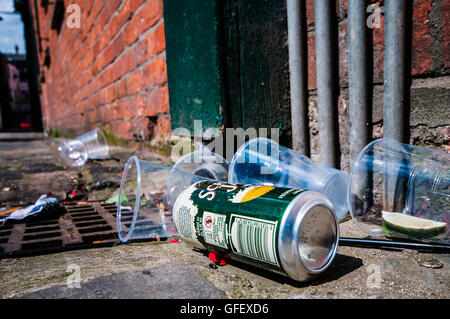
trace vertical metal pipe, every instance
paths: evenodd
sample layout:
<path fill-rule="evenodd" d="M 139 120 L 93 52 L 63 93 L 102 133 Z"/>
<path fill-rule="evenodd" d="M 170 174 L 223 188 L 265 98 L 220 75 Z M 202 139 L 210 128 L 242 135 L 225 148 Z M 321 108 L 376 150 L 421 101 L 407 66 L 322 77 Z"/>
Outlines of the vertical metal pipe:
<path fill-rule="evenodd" d="M 393 138 L 403 143 L 408 143 L 409 117 L 406 95 L 407 86 L 406 69 L 406 5 L 404 0 L 386 0 L 384 11 L 385 18 L 384 35 L 385 48 L 384 55 L 384 137 L 388 137 Z"/>
<path fill-rule="evenodd" d="M 337 109 L 337 100 L 336 89 L 338 82 L 336 69 L 337 65 L 337 57 L 335 48 L 333 44 L 333 36 L 336 31 L 335 18 L 335 0 L 314 0 L 315 20 L 316 58 L 317 80 L 317 92 L 320 150 L 320 162 L 331 167 L 339 168 L 338 126 Z"/>
<path fill-rule="evenodd" d="M 289 59 L 290 81 L 291 114 L 292 136 L 292 145 L 293 149 L 306 156 L 310 156 L 309 126 L 308 117 L 307 73 L 307 66 L 306 41 L 307 37 L 305 7 L 304 0 L 287 0 L 287 16 L 288 38 Z"/>
<path fill-rule="evenodd" d="M 368 28 L 366 24 L 366 14 L 367 0 L 348 0 L 348 37 L 349 71 L 349 108 L 350 130 L 350 159 L 353 161 L 362 149 L 369 143 L 371 136 L 371 103 L 370 74 L 370 59 L 368 49 Z"/>
<path fill-rule="evenodd" d="M 384 31 L 384 41 L 385 45 L 384 60 L 384 137 L 393 138 L 403 143 L 409 143 L 409 109 L 407 95 L 407 88 L 409 90 L 406 71 L 407 67 L 406 52 L 406 1 L 402 0 L 386 0 L 384 11 L 385 20 Z M 408 173 L 404 172 L 399 173 L 397 164 L 392 164 L 389 159 L 390 154 L 386 152 L 385 160 L 384 175 L 396 176 L 397 174 L 398 178 L 385 179 L 384 192 L 384 209 L 390 211 L 396 211 L 401 212 L 404 206 L 404 190 L 406 186 Z M 405 166 L 407 166 L 407 160 L 405 157 Z"/>

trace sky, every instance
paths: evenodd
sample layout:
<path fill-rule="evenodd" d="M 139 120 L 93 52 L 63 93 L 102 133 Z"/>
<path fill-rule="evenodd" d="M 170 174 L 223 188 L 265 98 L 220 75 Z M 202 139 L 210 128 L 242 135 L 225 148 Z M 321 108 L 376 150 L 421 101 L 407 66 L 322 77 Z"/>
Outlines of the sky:
<path fill-rule="evenodd" d="M 13 0 L 0 0 L 0 17 L 3 19 L 0 23 L 0 53 L 15 53 L 15 45 L 17 44 L 19 47 L 19 53 L 25 54 L 26 50 L 25 43 L 23 25 L 20 14 L 13 15 L 1 13 L 1 11 L 14 12 Z"/>

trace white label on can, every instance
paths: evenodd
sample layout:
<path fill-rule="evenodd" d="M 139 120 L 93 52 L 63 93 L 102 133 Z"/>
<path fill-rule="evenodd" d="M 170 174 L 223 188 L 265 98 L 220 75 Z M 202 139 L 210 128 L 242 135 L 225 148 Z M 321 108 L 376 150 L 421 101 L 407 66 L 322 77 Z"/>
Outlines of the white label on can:
<path fill-rule="evenodd" d="M 226 215 L 213 213 L 205 211 L 203 214 L 202 223 L 203 233 L 204 239 L 206 243 L 224 248 L 227 248 L 226 235 Z"/>
<path fill-rule="evenodd" d="M 233 214 L 230 220 L 231 229 L 230 229 L 232 248 L 234 253 L 279 266 L 276 255 L 276 232 L 277 222 L 259 219 Z"/>
<path fill-rule="evenodd" d="M 196 190 L 195 185 L 191 185 L 187 190 L 180 194 L 176 201 L 174 205 L 173 211 L 175 224 L 177 228 L 179 234 L 186 242 L 194 247 L 200 248 L 204 248 L 200 241 L 198 240 L 195 227 L 195 217 L 198 212 L 198 208 L 193 202 L 190 198 L 193 192 Z"/>

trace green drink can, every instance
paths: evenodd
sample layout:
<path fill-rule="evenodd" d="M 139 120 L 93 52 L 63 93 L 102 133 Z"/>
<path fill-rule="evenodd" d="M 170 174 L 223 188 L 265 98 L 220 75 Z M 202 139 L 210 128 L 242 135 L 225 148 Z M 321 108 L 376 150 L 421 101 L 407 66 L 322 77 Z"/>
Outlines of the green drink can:
<path fill-rule="evenodd" d="M 244 185 L 215 181 L 201 181 L 192 185 L 181 193 L 176 200 L 173 210 L 174 221 L 181 239 L 193 247 L 218 251 L 228 255 L 233 259 L 288 276 L 296 281 L 307 281 L 327 269 L 333 260 L 337 250 L 339 234 L 338 220 L 330 202 L 325 196 L 317 192 L 291 188 L 284 188 L 269 186 Z"/>

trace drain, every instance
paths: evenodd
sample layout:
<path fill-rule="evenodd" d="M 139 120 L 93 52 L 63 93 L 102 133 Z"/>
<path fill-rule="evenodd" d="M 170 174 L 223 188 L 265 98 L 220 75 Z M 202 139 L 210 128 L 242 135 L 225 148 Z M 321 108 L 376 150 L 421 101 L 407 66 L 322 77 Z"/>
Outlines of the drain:
<path fill-rule="evenodd" d="M 58 211 L 49 216 L 41 216 L 35 219 L 26 221 L 16 221 L 0 226 L 0 258 L 25 256 L 85 248 L 106 246 L 110 246 L 119 241 L 117 234 L 116 227 L 116 206 L 97 202 L 83 202 L 81 203 L 73 202 L 71 203 L 63 203 Z"/>

